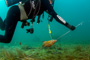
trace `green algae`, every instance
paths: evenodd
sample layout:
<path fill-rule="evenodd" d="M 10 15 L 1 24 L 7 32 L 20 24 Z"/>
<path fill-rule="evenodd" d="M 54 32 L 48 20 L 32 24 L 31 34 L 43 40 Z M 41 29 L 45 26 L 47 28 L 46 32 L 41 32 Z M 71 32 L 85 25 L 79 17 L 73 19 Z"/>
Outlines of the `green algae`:
<path fill-rule="evenodd" d="M 90 49 L 90 45 L 87 45 L 84 47 L 80 45 L 76 45 L 72 46 L 69 45 L 65 46 L 63 44 L 63 47 L 57 46 L 57 45 L 50 48 L 39 48 L 41 47 L 32 48 L 28 47 L 31 48 L 26 50 L 26 48 L 24 49 L 25 48 L 22 49 L 21 47 L 12 49 L 13 50 L 9 49 L 11 50 L 7 49 L 4 49 L 0 50 L 0 60 L 90 60 L 90 51 L 89 53 Z"/>

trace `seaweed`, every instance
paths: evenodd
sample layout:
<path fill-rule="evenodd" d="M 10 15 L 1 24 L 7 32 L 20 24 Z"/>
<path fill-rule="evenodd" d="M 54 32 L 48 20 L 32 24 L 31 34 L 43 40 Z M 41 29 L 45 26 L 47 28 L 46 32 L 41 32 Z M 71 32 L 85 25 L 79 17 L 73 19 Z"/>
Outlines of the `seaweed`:
<path fill-rule="evenodd" d="M 6 58 L 4 59 L 11 60 L 15 60 L 16 58 L 15 54 L 14 54 L 11 52 L 5 49 L 3 49 L 1 54 L 3 55 L 1 56 Z"/>
<path fill-rule="evenodd" d="M 76 46 L 74 52 L 82 52 L 83 47 L 79 45 L 80 46 Z"/>
<path fill-rule="evenodd" d="M 55 45 L 57 46 L 53 46 L 50 48 L 38 48 L 32 49 L 24 50 L 21 48 L 22 49 L 17 49 L 13 48 L 16 50 L 10 51 L 11 49 L 10 50 L 4 49 L 3 48 L 1 52 L 0 50 L 0 58 L 1 56 L 0 60 L 90 60 L 90 51 L 89 53 L 90 49 L 89 47 L 88 49 L 89 46 L 84 47 L 81 45 L 75 45 L 75 47 L 74 47 L 70 45 L 64 46 L 65 47 L 61 49 L 60 47 L 62 46 L 59 46 Z"/>
<path fill-rule="evenodd" d="M 23 45 L 22 44 L 21 49 L 26 50 L 32 49 L 27 45 Z"/>
<path fill-rule="evenodd" d="M 16 49 L 16 51 L 18 58 L 23 58 L 27 56 L 22 50 Z"/>

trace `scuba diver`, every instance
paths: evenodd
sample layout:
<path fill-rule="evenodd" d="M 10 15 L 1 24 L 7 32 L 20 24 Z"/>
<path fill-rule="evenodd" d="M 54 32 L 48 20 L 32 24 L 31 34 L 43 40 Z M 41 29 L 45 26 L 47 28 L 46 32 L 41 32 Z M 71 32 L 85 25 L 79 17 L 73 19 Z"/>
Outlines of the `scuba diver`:
<path fill-rule="evenodd" d="M 27 0 L 29 1 L 25 0 L 24 2 L 26 3 L 20 2 L 19 5 L 17 5 L 11 6 L 4 21 L 3 21 L 0 16 L 0 28 L 1 30 L 5 30 L 5 35 L 0 35 L 0 42 L 5 43 L 10 43 L 12 39 L 16 26 L 18 21 L 22 21 L 22 27 L 21 25 L 22 28 L 27 25 L 29 25 L 29 23 L 25 20 L 29 19 L 33 19 L 30 21 L 32 22 L 31 27 L 30 29 L 27 29 L 27 34 L 28 32 L 33 33 L 33 28 L 32 28 L 34 20 L 35 22 L 35 17 L 38 16 L 38 17 L 37 23 L 41 22 L 39 21 L 40 19 L 40 17 L 43 13 L 45 11 L 55 19 L 55 20 L 68 28 L 73 31 L 73 30 L 76 28 L 68 23 L 55 12 L 52 5 L 53 1 L 54 0 Z M 7 0 L 6 4 L 9 6 L 10 5 L 8 1 L 9 1 L 11 0 Z M 18 0 L 13 0 L 16 1 Z"/>

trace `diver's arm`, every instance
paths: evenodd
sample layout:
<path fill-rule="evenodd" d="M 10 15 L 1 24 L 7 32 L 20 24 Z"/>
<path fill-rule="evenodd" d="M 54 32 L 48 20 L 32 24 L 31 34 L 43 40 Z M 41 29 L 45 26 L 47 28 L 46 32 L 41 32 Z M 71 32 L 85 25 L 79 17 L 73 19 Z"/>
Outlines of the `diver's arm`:
<path fill-rule="evenodd" d="M 74 30 L 75 28 L 76 27 L 72 26 L 68 23 L 61 17 L 53 10 L 54 9 L 50 10 L 48 9 L 50 15 L 55 18 L 56 21 L 62 24 L 70 29 L 70 30 Z"/>
<path fill-rule="evenodd" d="M 54 16 L 55 20 L 67 27 L 72 30 L 76 29 L 74 28 L 76 27 L 72 26 L 69 24 L 61 17 L 56 13 L 51 5 L 48 0 L 45 1 L 47 1 L 46 4 L 47 5 L 44 5 L 47 10 L 48 10 L 48 14 L 50 14 L 53 18 Z"/>

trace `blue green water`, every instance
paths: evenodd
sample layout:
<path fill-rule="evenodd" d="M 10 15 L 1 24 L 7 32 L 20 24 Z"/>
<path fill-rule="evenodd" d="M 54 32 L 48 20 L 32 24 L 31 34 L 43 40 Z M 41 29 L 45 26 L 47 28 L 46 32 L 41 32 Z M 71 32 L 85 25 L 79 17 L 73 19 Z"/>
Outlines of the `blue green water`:
<path fill-rule="evenodd" d="M 55 0 L 55 3 L 54 8 L 57 13 L 70 24 L 76 26 L 81 23 L 82 23 L 81 25 L 76 28 L 76 30 L 72 31 L 64 36 L 62 38 L 58 39 L 57 43 L 72 44 L 90 44 L 90 0 Z M 23 44 L 34 46 L 36 46 L 40 45 L 41 47 L 42 41 L 46 41 L 51 39 L 49 34 L 48 31 L 48 21 L 47 19 L 48 15 L 46 12 L 45 15 L 44 19 L 41 18 L 41 20 L 44 22 L 41 22 L 41 23 L 37 25 L 37 24 L 35 21 L 33 28 L 34 26 L 34 32 L 33 34 L 27 33 L 26 34 L 26 29 L 30 27 L 25 27 L 23 30 L 21 27 L 21 22 L 18 22 L 14 35 L 12 39 L 11 43 L 7 44 L 4 44 L 0 43 L 0 45 L 11 45 L 9 46 L 13 45 L 11 46 L 15 45 L 19 45 L 19 42 L 21 42 L 23 46 Z M 60 36 L 67 32 L 69 29 L 59 23 L 54 20 L 52 20 L 54 21 L 50 23 L 51 27 L 52 35 L 53 39 L 57 39 Z M 0 17 L 4 20 L 10 7 L 7 7 L 4 0 L 0 0 Z M 0 29 L 0 34 L 4 35 L 5 31 L 1 31 Z"/>

